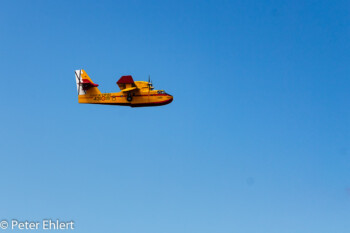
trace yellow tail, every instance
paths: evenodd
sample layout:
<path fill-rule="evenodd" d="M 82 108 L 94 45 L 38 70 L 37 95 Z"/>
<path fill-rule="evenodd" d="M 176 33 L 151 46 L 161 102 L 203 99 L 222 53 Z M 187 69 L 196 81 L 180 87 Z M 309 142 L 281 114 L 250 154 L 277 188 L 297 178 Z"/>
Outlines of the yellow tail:
<path fill-rule="evenodd" d="M 76 70 L 75 73 L 76 82 L 77 86 L 78 95 L 86 95 L 101 94 L 101 93 L 97 87 L 98 87 L 98 84 L 95 84 L 84 70 Z"/>

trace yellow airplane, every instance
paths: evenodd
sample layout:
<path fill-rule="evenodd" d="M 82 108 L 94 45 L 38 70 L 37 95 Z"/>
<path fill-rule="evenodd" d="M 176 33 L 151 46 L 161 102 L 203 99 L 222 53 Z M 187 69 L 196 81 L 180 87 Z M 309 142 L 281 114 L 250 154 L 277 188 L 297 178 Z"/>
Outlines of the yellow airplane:
<path fill-rule="evenodd" d="M 173 101 L 173 96 L 169 95 L 163 90 L 154 90 L 150 78 L 148 82 L 144 81 L 134 81 L 131 75 L 123 76 L 117 81 L 117 85 L 118 85 L 121 91 L 114 93 L 101 93 L 98 87 L 99 85 L 94 83 L 84 70 L 76 70 L 75 73 L 78 95 L 78 102 L 86 104 L 94 104 L 117 105 L 121 105 L 133 107 L 158 106 L 169 104 Z"/>

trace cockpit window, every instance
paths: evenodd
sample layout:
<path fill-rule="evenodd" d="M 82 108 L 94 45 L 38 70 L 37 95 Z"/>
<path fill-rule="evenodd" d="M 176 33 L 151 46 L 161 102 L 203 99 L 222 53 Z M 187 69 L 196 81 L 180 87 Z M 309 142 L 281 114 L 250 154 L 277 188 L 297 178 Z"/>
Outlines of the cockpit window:
<path fill-rule="evenodd" d="M 158 91 L 158 94 L 166 94 L 165 91 Z"/>

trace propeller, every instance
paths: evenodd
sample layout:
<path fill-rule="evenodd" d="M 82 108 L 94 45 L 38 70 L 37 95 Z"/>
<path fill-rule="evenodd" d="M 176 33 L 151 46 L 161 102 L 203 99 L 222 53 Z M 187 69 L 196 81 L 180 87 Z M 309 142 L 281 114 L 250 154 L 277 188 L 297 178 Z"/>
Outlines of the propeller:
<path fill-rule="evenodd" d="M 149 90 L 153 90 L 154 88 L 152 82 L 150 78 L 150 74 L 149 77 L 148 82 Z"/>
<path fill-rule="evenodd" d="M 150 76 L 149 74 L 148 81 L 148 85 L 149 89 L 148 96 L 150 95 L 150 90 L 151 90 L 155 89 L 153 87 L 153 85 L 151 81 Z"/>

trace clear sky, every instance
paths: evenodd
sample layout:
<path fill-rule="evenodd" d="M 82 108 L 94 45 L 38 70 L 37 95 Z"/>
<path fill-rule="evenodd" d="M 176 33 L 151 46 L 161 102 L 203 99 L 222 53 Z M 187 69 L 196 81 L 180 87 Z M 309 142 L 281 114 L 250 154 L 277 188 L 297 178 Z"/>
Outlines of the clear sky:
<path fill-rule="evenodd" d="M 1 82 L 0 147 L 1 165 L 0 219 L 11 219 L 39 221 L 45 218 L 76 221 L 76 233 L 195 233 L 254 233 L 258 232 L 277 233 L 313 232 L 322 233 L 344 233 L 350 231 L 350 126 L 349 115 L 350 65 L 350 1 L 245 1 L 48 1 L 0 1 L 0 78 Z M 116 82 L 122 75 L 133 75 L 135 80 L 146 81 L 149 73 L 156 89 L 163 89 L 175 97 L 170 105 L 152 108 L 133 108 L 116 106 L 78 105 L 74 73 L 75 69 L 84 69 L 104 92 L 119 91 Z"/>

